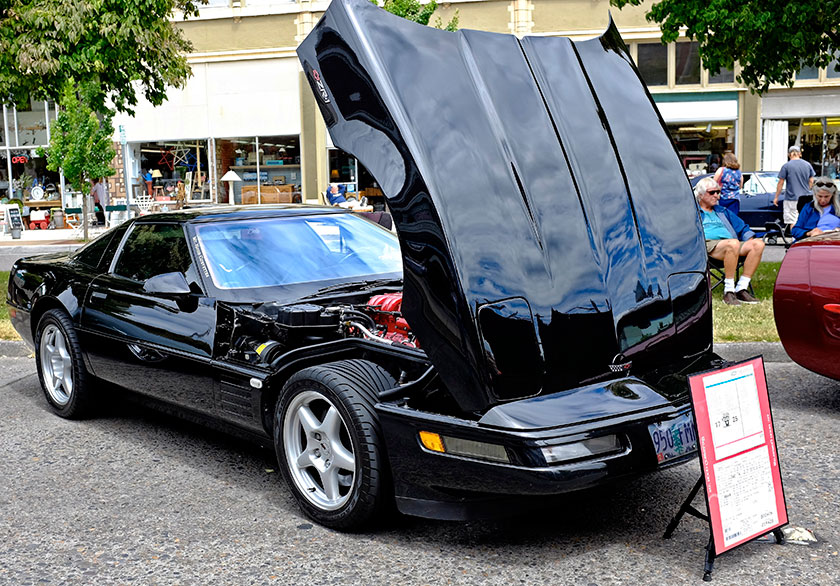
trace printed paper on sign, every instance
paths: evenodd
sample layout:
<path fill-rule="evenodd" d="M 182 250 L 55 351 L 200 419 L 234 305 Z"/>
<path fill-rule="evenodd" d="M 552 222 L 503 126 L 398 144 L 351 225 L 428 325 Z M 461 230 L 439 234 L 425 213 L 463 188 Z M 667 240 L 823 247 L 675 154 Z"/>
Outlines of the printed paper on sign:
<path fill-rule="evenodd" d="M 746 536 L 750 536 L 775 526 L 778 522 L 775 494 L 768 447 L 763 445 L 740 457 L 727 460 L 714 464 L 724 541 L 724 546 L 729 546 Z"/>
<path fill-rule="evenodd" d="M 765 443 L 763 428 L 754 372 L 752 366 L 748 365 L 706 377 L 704 381 L 705 393 L 716 460 L 720 460 Z"/>

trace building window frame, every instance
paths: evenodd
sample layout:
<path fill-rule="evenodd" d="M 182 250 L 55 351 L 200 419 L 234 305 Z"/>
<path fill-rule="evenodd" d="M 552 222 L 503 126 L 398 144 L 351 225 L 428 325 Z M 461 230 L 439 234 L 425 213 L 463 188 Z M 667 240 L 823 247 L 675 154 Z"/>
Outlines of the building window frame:
<path fill-rule="evenodd" d="M 676 56 L 676 43 L 696 42 L 681 36 L 679 40 L 667 44 L 667 84 L 648 86 L 658 90 L 663 89 L 683 91 L 696 91 L 700 89 L 725 90 L 730 91 L 741 86 L 736 79 L 740 71 L 740 66 L 736 62 L 733 69 L 733 80 L 729 82 L 711 82 L 709 70 L 704 67 L 701 59 L 699 83 L 676 84 L 677 71 Z M 654 38 L 650 39 L 639 39 L 629 44 L 629 51 L 634 63 L 638 63 L 638 46 L 642 44 L 661 43 L 661 38 Z"/>

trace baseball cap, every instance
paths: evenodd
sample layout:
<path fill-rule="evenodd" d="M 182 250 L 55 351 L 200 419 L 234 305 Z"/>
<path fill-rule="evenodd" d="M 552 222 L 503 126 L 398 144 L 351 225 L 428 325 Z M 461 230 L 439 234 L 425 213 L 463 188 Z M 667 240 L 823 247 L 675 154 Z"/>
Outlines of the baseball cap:
<path fill-rule="evenodd" d="M 800 148 L 798 146 L 794 145 L 788 149 L 789 154 L 790 153 L 796 152 L 800 152 Z"/>

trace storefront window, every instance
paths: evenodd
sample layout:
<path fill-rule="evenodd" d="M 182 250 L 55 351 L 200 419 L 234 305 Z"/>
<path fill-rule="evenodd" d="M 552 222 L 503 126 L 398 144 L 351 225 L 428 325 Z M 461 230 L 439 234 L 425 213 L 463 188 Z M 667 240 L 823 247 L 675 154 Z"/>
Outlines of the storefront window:
<path fill-rule="evenodd" d="M 197 139 L 182 141 L 165 141 L 141 144 L 139 160 L 140 174 L 144 178 L 140 185 L 140 190 L 154 196 L 158 200 L 183 199 L 187 201 L 211 201 L 209 180 L 209 164 L 206 140 Z M 151 176 L 151 181 L 147 183 L 148 176 Z"/>
<path fill-rule="evenodd" d="M 26 205 L 34 207 L 48 207 L 49 203 L 60 199 L 59 182 L 59 174 L 46 169 L 46 158 L 34 156 L 34 152 L 22 149 L 12 149 L 11 152 L 13 185 L 16 197 L 22 199 Z"/>
<path fill-rule="evenodd" d="M 683 166 L 689 176 L 713 172 L 721 164 L 723 152 L 734 151 L 734 122 L 697 122 L 684 125 L 668 125 L 669 132 L 677 148 Z"/>
<path fill-rule="evenodd" d="M 298 136 L 268 136 L 264 137 L 247 137 L 216 140 L 216 153 L 218 190 L 220 202 L 248 205 L 264 203 L 289 203 L 300 200 L 300 145 Z M 224 177 L 230 170 L 236 174 L 233 181 L 223 181 Z M 229 189 L 233 188 L 233 200 L 229 199 Z"/>
<path fill-rule="evenodd" d="M 676 85 L 700 84 L 700 59 L 698 49 L 698 43 L 694 42 L 675 43 L 675 59 Z"/>
<path fill-rule="evenodd" d="M 36 146 L 48 144 L 49 140 L 47 135 L 46 112 L 46 106 L 45 102 L 32 100 L 17 107 L 16 117 L 17 127 L 17 143 L 11 142 L 17 146 Z"/>
<path fill-rule="evenodd" d="M 660 43 L 641 43 L 637 45 L 638 67 L 644 82 L 649 86 L 667 85 L 667 46 Z"/>
<path fill-rule="evenodd" d="M 796 144 L 798 139 L 803 160 L 810 162 L 819 176 L 820 170 L 822 160 L 823 146 L 823 128 L 821 120 L 817 119 L 810 119 L 806 118 L 801 121 L 801 128 L 798 120 L 790 121 L 788 129 L 789 135 L 789 146 Z M 833 129 L 829 126 L 829 132 Z"/>
<path fill-rule="evenodd" d="M 347 153 L 339 149 L 329 149 L 329 167 L 330 171 L 329 184 L 336 183 L 343 186 L 347 192 L 355 192 L 359 188 L 357 182 L 357 163 L 356 159 Z"/>
<path fill-rule="evenodd" d="M 30 101 L 17 106 L 5 105 L 3 109 L 3 120 L 0 125 L 0 197 L 21 199 L 24 204 L 24 217 L 30 208 L 50 208 L 60 204 L 60 174 L 46 169 L 46 159 L 36 155 L 36 147 L 49 145 L 47 105 L 44 101 Z"/>
<path fill-rule="evenodd" d="M 709 74 L 709 83 L 715 84 L 716 83 L 734 83 L 734 71 L 730 70 L 731 69 L 722 68 L 718 74 L 714 75 Z"/>

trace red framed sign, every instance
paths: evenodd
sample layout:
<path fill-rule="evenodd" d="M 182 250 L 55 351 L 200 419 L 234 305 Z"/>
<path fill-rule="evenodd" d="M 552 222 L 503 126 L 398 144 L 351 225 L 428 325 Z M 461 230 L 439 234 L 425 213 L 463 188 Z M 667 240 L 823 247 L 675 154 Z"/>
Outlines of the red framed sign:
<path fill-rule="evenodd" d="M 787 524 L 788 520 L 763 362 L 761 356 L 717 370 L 690 376 L 689 382 L 696 423 L 702 470 L 705 483 L 707 504 L 716 556 Z"/>

